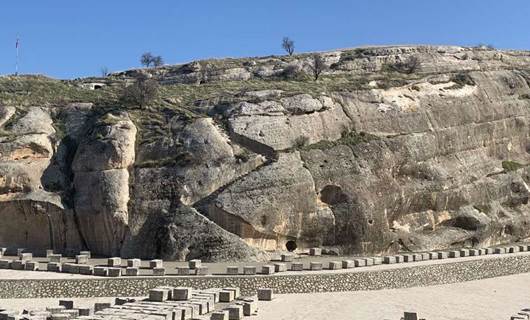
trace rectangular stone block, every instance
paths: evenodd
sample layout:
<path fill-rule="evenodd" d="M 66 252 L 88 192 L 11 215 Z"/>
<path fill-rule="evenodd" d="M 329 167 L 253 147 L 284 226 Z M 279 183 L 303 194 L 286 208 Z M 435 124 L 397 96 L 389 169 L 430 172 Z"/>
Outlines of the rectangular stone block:
<path fill-rule="evenodd" d="M 49 262 L 47 265 L 47 271 L 54 272 L 61 272 L 61 264 L 57 262 Z"/>
<path fill-rule="evenodd" d="M 354 259 L 354 263 L 355 267 L 362 267 L 366 266 L 366 261 L 363 259 Z"/>
<path fill-rule="evenodd" d="M 425 261 L 430 260 L 430 256 L 429 253 L 423 252 L 425 253 L 421 253 L 422 260 Z"/>
<path fill-rule="evenodd" d="M 353 260 L 343 260 L 342 263 L 342 268 L 345 269 L 349 269 L 355 267 L 355 264 Z"/>
<path fill-rule="evenodd" d="M 14 260 L 11 264 L 12 269 L 17 270 L 25 270 L 25 263 L 27 262 L 20 260 Z"/>
<path fill-rule="evenodd" d="M 98 312 L 111 307 L 111 303 L 95 303 L 94 306 L 94 312 Z"/>
<path fill-rule="evenodd" d="M 62 299 L 60 300 L 59 301 L 59 306 L 65 306 L 63 307 L 67 310 L 70 310 L 74 308 L 74 304 L 73 300 L 70 300 Z"/>
<path fill-rule="evenodd" d="M 321 271 L 323 269 L 323 265 L 322 262 L 310 262 L 310 270 L 313 271 Z"/>
<path fill-rule="evenodd" d="M 284 263 L 275 263 L 274 266 L 275 268 L 275 272 L 283 272 L 287 271 L 287 265 Z"/>
<path fill-rule="evenodd" d="M 24 248 L 17 248 L 17 256 L 20 260 L 21 256 L 21 254 L 25 252 L 27 250 Z"/>
<path fill-rule="evenodd" d="M 80 250 L 79 255 L 83 255 L 88 257 L 88 259 L 91 259 L 91 251 L 88 251 L 84 250 L 86 251 L 81 251 Z"/>
<path fill-rule="evenodd" d="M 12 260 L 5 259 L 1 259 L 0 262 L 0 269 L 10 269 L 12 266 Z"/>
<path fill-rule="evenodd" d="M 157 268 L 162 268 L 163 266 L 163 260 L 158 259 L 154 259 L 149 261 L 149 267 L 150 269 Z"/>
<path fill-rule="evenodd" d="M 240 298 L 240 288 L 238 287 L 226 287 L 221 290 L 226 291 L 233 291 L 234 293 L 234 298 L 236 299 Z"/>
<path fill-rule="evenodd" d="M 52 254 L 48 256 L 50 262 L 52 262 L 61 263 L 62 261 L 62 255 L 60 254 Z"/>
<path fill-rule="evenodd" d="M 470 249 L 469 252 L 469 256 L 478 256 L 480 255 L 480 251 L 477 249 Z"/>
<path fill-rule="evenodd" d="M 90 261 L 89 260 L 88 256 L 84 255 L 76 255 L 75 260 L 76 260 L 76 264 L 86 264 Z"/>
<path fill-rule="evenodd" d="M 364 258 L 365 262 L 365 265 L 367 266 L 371 266 L 375 263 L 374 262 L 373 258 L 369 257 L 370 258 Z"/>
<path fill-rule="evenodd" d="M 125 270 L 125 275 L 128 276 L 139 276 L 139 271 L 141 270 L 137 267 L 127 267 Z"/>
<path fill-rule="evenodd" d="M 479 250 L 478 248 L 479 254 L 480 255 L 485 255 L 487 254 L 487 250 L 484 248 L 480 248 Z"/>
<path fill-rule="evenodd" d="M 413 257 L 414 261 L 423 261 L 423 257 L 422 254 L 416 253 L 412 255 L 414 256 Z"/>
<path fill-rule="evenodd" d="M 154 288 L 156 289 L 153 289 L 149 290 L 149 295 L 148 299 L 151 301 L 159 302 L 163 302 L 169 299 L 168 298 L 169 291 L 165 289 Z"/>
<path fill-rule="evenodd" d="M 121 268 L 115 267 L 109 267 L 108 270 L 108 277 L 120 277 L 121 275 Z"/>
<path fill-rule="evenodd" d="M 404 257 L 401 255 L 395 255 L 395 262 L 398 263 L 403 263 L 404 261 Z"/>
<path fill-rule="evenodd" d="M 154 276 L 165 276 L 165 268 L 161 267 L 157 267 L 152 269 L 154 271 L 152 271 Z M 179 270 L 179 275 L 180 273 L 180 268 Z M 188 274 L 186 275 L 189 275 L 189 271 Z"/>
<path fill-rule="evenodd" d="M 273 265 L 265 265 L 263 266 L 262 267 L 262 274 L 270 275 L 275 273 L 275 266 Z"/>
<path fill-rule="evenodd" d="M 395 256 L 385 256 L 383 259 L 383 263 L 386 264 L 394 264 L 396 263 L 396 259 Z"/>
<path fill-rule="evenodd" d="M 30 261 L 34 258 L 33 257 L 32 253 L 22 253 L 19 255 L 19 259 L 22 261 Z"/>
<path fill-rule="evenodd" d="M 438 259 L 447 259 L 449 255 L 448 252 L 442 251 L 444 252 L 438 252 Z"/>
<path fill-rule="evenodd" d="M 322 255 L 322 251 L 321 248 L 310 248 L 309 253 L 310 256 L 320 256 Z"/>
<path fill-rule="evenodd" d="M 518 247 L 520 252 L 524 252 L 528 251 L 527 248 L 527 246 L 525 245 L 519 245 Z"/>
<path fill-rule="evenodd" d="M 508 248 L 508 253 L 515 253 L 519 252 L 519 247 L 517 246 L 511 246 L 509 247 Z"/>
<path fill-rule="evenodd" d="M 342 269 L 342 262 L 340 261 L 330 261 L 328 265 L 329 270 L 335 270 Z M 364 264 L 364 262 L 366 261 L 362 260 Z"/>
<path fill-rule="evenodd" d="M 304 267 L 303 263 L 299 262 L 293 262 L 291 265 L 291 271 L 303 271 L 304 269 Z"/>
<path fill-rule="evenodd" d="M 452 258 L 459 258 L 460 256 L 460 251 L 458 250 L 454 250 L 449 252 L 449 257 Z"/>
<path fill-rule="evenodd" d="M 429 259 L 432 260 L 437 260 L 438 258 L 438 252 L 430 252 L 429 255 Z"/>
<path fill-rule="evenodd" d="M 222 310 L 220 311 L 216 311 L 211 314 L 210 320 L 229 320 L 229 311 L 227 310 Z"/>
<path fill-rule="evenodd" d="M 27 261 L 25 265 L 25 270 L 30 271 L 35 271 L 39 270 L 39 263 L 35 261 Z"/>
<path fill-rule="evenodd" d="M 183 301 L 188 300 L 191 298 L 193 291 L 194 290 L 190 287 L 177 287 L 173 289 L 172 299 L 178 301 Z"/>
<path fill-rule="evenodd" d="M 469 249 L 461 249 L 460 252 L 460 257 L 465 257 L 469 256 Z"/>
<path fill-rule="evenodd" d="M 190 269 L 187 267 L 177 267 L 177 271 L 178 275 L 190 275 Z"/>
<path fill-rule="evenodd" d="M 243 314 L 243 306 L 241 305 L 231 305 L 227 307 L 227 309 L 229 312 L 229 320 L 239 320 L 243 319 L 244 315 Z"/>
<path fill-rule="evenodd" d="M 259 288 L 257 291 L 258 300 L 263 301 L 271 301 L 273 298 L 273 290 L 270 288 Z"/>
<path fill-rule="evenodd" d="M 79 316 L 82 316 L 87 317 L 91 315 L 92 313 L 92 312 L 91 308 L 85 307 L 81 307 L 77 309 L 79 310 Z"/>
<path fill-rule="evenodd" d="M 94 267 L 93 271 L 94 275 L 99 276 L 108 276 L 108 268 L 106 267 Z"/>
<path fill-rule="evenodd" d="M 404 315 L 403 320 L 418 320 L 418 318 L 417 313 L 411 312 L 404 312 Z"/>
<path fill-rule="evenodd" d="M 404 256 L 403 254 L 404 260 L 405 263 L 413 262 L 414 260 L 414 256 L 411 254 L 405 254 Z"/>
<path fill-rule="evenodd" d="M 375 257 L 371 258 L 373 259 L 373 264 L 376 265 L 381 265 L 383 262 L 383 258 L 381 257 Z"/>
<path fill-rule="evenodd" d="M 282 254 L 281 257 L 281 261 L 286 262 L 292 262 L 294 258 L 294 255 L 292 254 Z"/>
<path fill-rule="evenodd" d="M 248 275 L 255 275 L 256 273 L 256 267 L 254 266 L 244 266 L 243 269 L 243 274 Z"/>
<path fill-rule="evenodd" d="M 191 269 L 195 269 L 202 266 L 202 261 L 198 259 L 193 259 L 188 262 L 190 270 Z"/>
<path fill-rule="evenodd" d="M 256 315 L 258 311 L 258 307 L 257 302 L 252 299 L 245 299 L 243 305 L 243 312 L 244 316 L 249 316 Z"/>
<path fill-rule="evenodd" d="M 121 267 L 122 261 L 120 257 L 110 257 L 112 258 L 108 258 L 108 261 L 107 266 L 110 267 Z"/>
<path fill-rule="evenodd" d="M 237 266 L 227 266 L 226 270 L 226 274 L 231 275 L 238 275 L 239 273 L 239 267 Z"/>
<path fill-rule="evenodd" d="M 495 253 L 494 252 L 493 248 L 485 248 L 486 253 L 485 251 L 486 256 L 487 255 Z"/>
<path fill-rule="evenodd" d="M 498 247 L 494 249 L 494 254 L 505 254 L 506 252 L 506 248 L 502 247 Z"/>
<path fill-rule="evenodd" d="M 46 249 L 46 256 L 44 257 L 49 258 L 49 256 L 54 254 L 54 250 L 52 250 L 48 249 L 47 251 Z"/>
<path fill-rule="evenodd" d="M 77 274 L 81 273 L 80 272 L 80 268 L 79 270 L 80 265 L 72 263 L 68 263 L 70 264 L 63 264 L 63 273 L 64 271 L 64 265 L 68 265 L 67 269 L 68 271 L 68 273 Z"/>
<path fill-rule="evenodd" d="M 138 268 L 142 267 L 141 266 L 141 260 L 139 259 L 128 259 L 127 262 L 127 267 Z"/>
<path fill-rule="evenodd" d="M 202 275 L 206 275 L 210 272 L 209 271 L 208 267 L 204 266 L 200 266 L 193 269 L 195 275 L 202 276 Z"/>
<path fill-rule="evenodd" d="M 226 303 L 232 302 L 235 298 L 235 292 L 230 290 L 223 290 L 219 292 L 219 302 Z"/>
<path fill-rule="evenodd" d="M 46 311 L 52 314 L 61 313 L 67 309 L 63 306 L 53 306 L 51 307 L 46 307 Z"/>

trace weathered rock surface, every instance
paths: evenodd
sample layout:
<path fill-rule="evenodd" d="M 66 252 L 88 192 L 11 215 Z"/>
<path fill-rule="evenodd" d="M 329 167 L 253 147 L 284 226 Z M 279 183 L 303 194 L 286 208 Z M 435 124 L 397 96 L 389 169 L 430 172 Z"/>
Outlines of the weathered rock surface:
<path fill-rule="evenodd" d="M 130 81 L 137 73 L 146 74 L 164 84 L 194 84 L 198 89 L 204 84 L 258 80 L 265 87 L 239 92 L 225 90 L 222 99 L 203 97 L 192 108 L 200 117 L 165 112 L 157 139 L 139 140 L 146 127 L 126 110 L 111 111 L 80 103 L 59 108 L 0 106 L 0 218 L 8 224 L 0 224 L 0 246 L 69 249 L 88 248 L 96 254 L 168 259 L 257 260 L 265 258 L 263 250 L 283 249 L 289 240 L 303 247 L 320 245 L 351 253 L 371 253 L 441 249 L 450 247 L 489 245 L 521 240 L 530 237 L 529 182 L 530 53 L 451 47 L 380 47 L 322 53 L 328 68 L 317 84 L 303 78 L 286 81 L 275 89 L 270 85 L 289 70 L 309 72 L 310 55 L 201 62 L 114 74 L 108 81 Z M 54 128 L 64 128 L 60 137 Z"/>

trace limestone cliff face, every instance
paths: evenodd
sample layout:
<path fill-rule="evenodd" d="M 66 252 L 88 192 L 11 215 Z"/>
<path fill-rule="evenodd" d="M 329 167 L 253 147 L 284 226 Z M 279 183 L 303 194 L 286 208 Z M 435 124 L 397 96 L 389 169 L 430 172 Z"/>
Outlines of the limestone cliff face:
<path fill-rule="evenodd" d="M 320 81 L 294 79 L 271 86 L 290 69 L 308 73 L 311 56 L 303 55 L 285 60 L 273 57 L 228 64 L 216 69 L 200 63 L 115 74 L 112 81 L 127 81 L 141 71 L 165 85 L 190 85 L 194 89 L 210 83 L 247 83 L 252 89 L 222 92 L 222 98 L 203 97 L 187 108 L 198 116 L 165 113 L 164 132 L 155 139 L 140 139 L 147 129 L 138 118 L 141 111 L 98 109 L 89 104 L 74 104 L 62 107 L 0 108 L 0 219 L 0 246 L 69 249 L 87 248 L 98 254 L 179 259 L 201 258 L 213 260 L 258 260 L 266 257 L 262 250 L 283 249 L 287 241 L 294 241 L 301 247 L 324 245 L 346 253 L 373 253 L 426 250 L 505 243 L 530 237 L 529 178 L 530 53 L 489 50 L 454 47 L 382 47 L 321 53 L 329 67 Z M 62 127 L 65 135 L 59 138 L 54 127 Z"/>

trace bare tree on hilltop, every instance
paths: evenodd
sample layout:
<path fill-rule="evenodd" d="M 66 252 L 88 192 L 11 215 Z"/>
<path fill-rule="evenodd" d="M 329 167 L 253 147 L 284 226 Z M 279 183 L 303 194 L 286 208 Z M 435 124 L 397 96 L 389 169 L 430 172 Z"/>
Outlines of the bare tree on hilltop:
<path fill-rule="evenodd" d="M 310 67 L 313 73 L 314 79 L 316 81 L 318 80 L 322 72 L 326 70 L 327 67 L 323 59 L 320 55 L 316 54 L 314 55 L 313 56 L 312 61 L 310 65 Z"/>
<path fill-rule="evenodd" d="M 163 65 L 163 60 L 161 56 L 155 56 L 150 53 L 151 52 L 147 52 L 143 54 L 142 55 L 140 59 L 141 64 L 146 67 L 150 67 L 152 65 L 156 67 Z"/>
<path fill-rule="evenodd" d="M 294 44 L 294 41 L 287 37 L 284 37 L 282 41 L 282 47 L 291 57 L 294 52 L 295 46 Z"/>

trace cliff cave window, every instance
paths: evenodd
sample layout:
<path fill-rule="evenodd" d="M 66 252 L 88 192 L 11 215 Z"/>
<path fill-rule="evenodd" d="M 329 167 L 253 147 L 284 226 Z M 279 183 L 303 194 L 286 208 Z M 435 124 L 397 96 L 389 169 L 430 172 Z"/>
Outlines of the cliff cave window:
<path fill-rule="evenodd" d="M 348 196 L 344 193 L 343 192 L 341 187 L 334 185 L 326 185 L 320 192 L 320 197 L 321 201 L 329 205 L 334 205 L 347 202 L 348 200 Z"/>
<path fill-rule="evenodd" d="M 290 252 L 292 252 L 297 249 L 297 245 L 295 241 L 293 240 L 289 240 L 288 242 L 287 240 L 285 247 L 286 245 L 286 249 Z"/>

